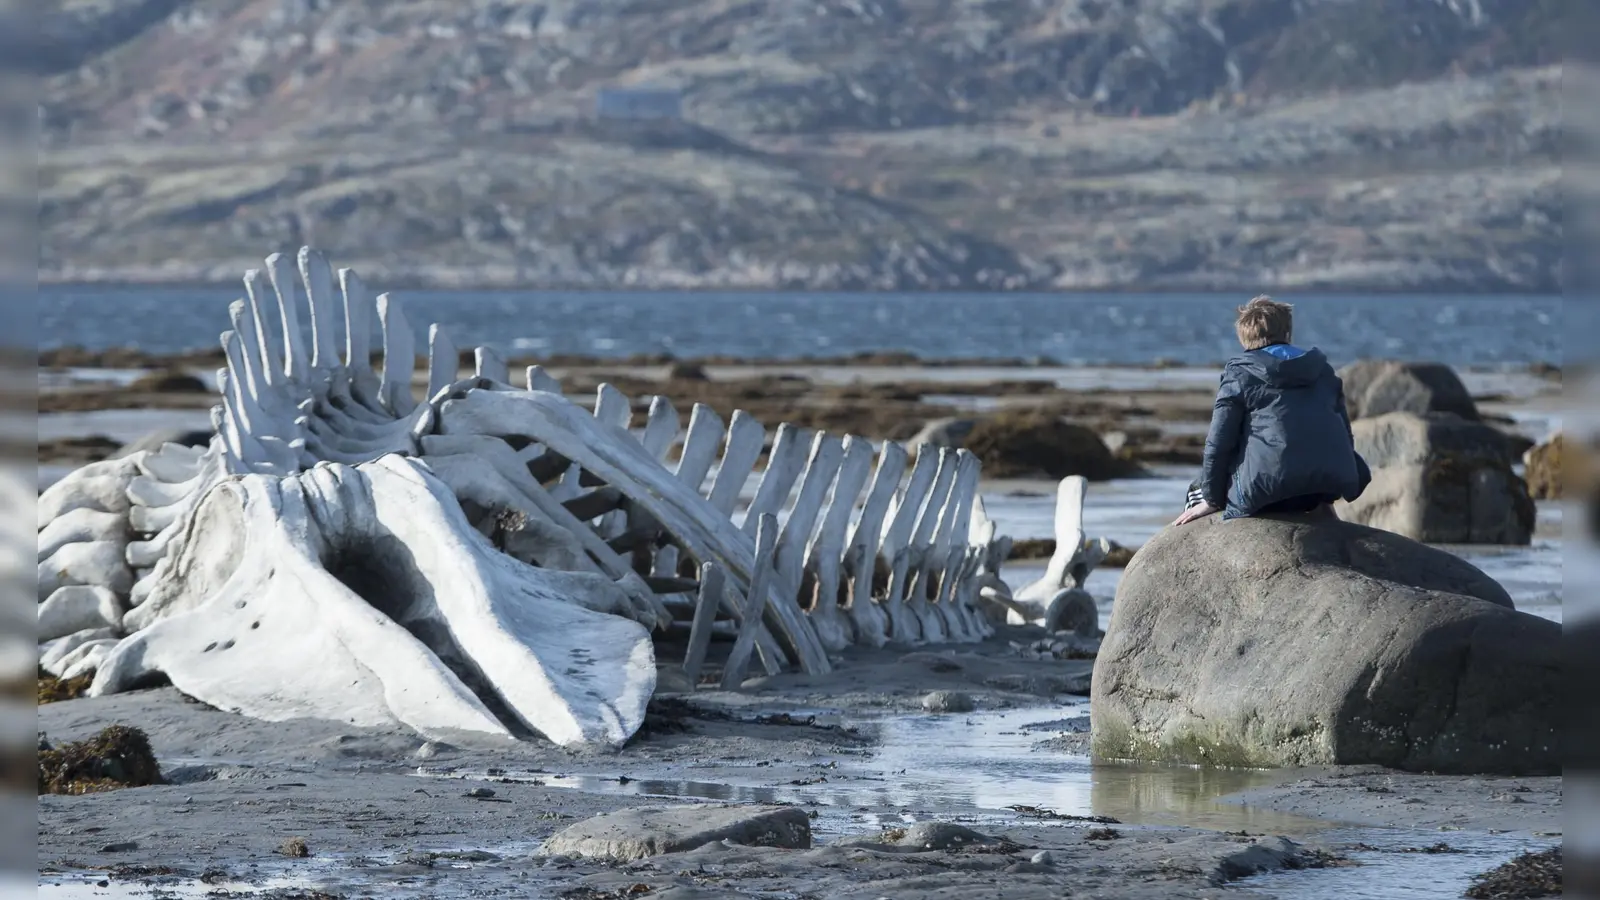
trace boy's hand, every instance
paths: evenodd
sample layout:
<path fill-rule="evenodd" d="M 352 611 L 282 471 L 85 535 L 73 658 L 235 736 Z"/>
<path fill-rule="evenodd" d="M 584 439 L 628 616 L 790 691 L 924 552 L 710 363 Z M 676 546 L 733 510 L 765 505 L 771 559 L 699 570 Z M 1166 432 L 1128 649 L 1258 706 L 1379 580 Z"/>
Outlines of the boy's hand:
<path fill-rule="evenodd" d="M 1172 524 L 1176 526 L 1185 524 L 1212 514 L 1219 511 L 1208 503 L 1203 502 L 1198 505 L 1185 510 Z"/>

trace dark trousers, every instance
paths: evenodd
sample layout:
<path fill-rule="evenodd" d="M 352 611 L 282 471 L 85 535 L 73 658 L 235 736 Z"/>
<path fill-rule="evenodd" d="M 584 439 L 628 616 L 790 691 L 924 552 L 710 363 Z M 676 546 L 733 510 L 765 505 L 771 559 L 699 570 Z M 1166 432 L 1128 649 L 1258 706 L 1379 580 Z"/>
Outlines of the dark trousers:
<path fill-rule="evenodd" d="M 1310 512 L 1324 505 L 1332 504 L 1338 497 L 1330 494 L 1314 494 L 1290 498 L 1270 504 L 1258 510 L 1253 511 L 1250 515 L 1271 514 L 1301 514 Z M 1199 480 L 1190 482 L 1186 496 L 1185 510 L 1203 503 Z"/>
<path fill-rule="evenodd" d="M 1252 515 L 1269 514 L 1291 514 L 1311 512 L 1321 506 L 1333 503 L 1336 497 L 1332 495 L 1317 494 L 1295 497 L 1273 503 L 1255 511 Z"/>

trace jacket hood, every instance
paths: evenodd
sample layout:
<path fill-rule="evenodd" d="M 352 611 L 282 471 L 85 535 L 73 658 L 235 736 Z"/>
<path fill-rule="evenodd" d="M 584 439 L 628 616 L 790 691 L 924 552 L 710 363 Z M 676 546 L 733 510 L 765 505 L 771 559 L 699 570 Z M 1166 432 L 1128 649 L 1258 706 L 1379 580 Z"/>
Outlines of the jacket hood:
<path fill-rule="evenodd" d="M 1325 356 L 1317 347 L 1307 350 L 1288 344 L 1279 344 L 1250 351 L 1232 359 L 1228 365 L 1266 384 L 1278 387 L 1297 387 L 1311 384 L 1324 373 L 1329 364 Z"/>

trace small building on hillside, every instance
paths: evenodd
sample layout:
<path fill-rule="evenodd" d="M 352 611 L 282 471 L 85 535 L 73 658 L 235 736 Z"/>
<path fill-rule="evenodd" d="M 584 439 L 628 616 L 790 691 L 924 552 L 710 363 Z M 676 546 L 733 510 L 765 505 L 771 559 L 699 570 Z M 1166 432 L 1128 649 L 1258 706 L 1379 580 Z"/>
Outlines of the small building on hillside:
<path fill-rule="evenodd" d="M 596 101 L 596 114 L 601 119 L 663 119 L 680 120 L 683 116 L 681 91 L 673 88 L 655 87 L 611 87 L 600 89 Z"/>

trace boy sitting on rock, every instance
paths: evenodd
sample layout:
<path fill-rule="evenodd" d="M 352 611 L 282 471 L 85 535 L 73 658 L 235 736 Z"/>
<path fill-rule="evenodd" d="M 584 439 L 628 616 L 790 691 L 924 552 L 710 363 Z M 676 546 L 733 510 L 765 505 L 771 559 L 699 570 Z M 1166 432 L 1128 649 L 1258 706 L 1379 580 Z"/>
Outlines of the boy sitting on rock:
<path fill-rule="evenodd" d="M 1225 519 L 1269 513 L 1305 513 L 1340 499 L 1355 500 L 1371 480 L 1370 469 L 1355 451 L 1341 383 L 1322 351 L 1292 346 L 1292 306 L 1260 295 L 1238 310 L 1236 333 L 1245 352 L 1228 361 L 1224 369 L 1204 450 L 1201 477 L 1189 490 L 1189 507 L 1173 523 L 1178 526 L 1220 511 Z"/>

